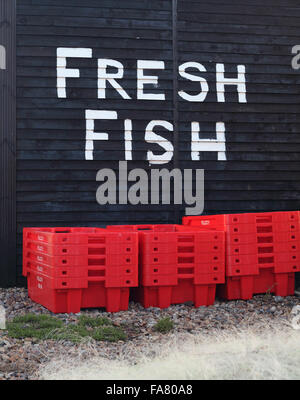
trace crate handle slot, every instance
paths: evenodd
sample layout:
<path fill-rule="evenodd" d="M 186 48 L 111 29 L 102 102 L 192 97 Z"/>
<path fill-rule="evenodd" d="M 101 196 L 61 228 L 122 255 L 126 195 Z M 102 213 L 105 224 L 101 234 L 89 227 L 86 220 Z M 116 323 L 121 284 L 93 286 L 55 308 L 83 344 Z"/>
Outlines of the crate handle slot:
<path fill-rule="evenodd" d="M 257 226 L 257 233 L 269 233 L 273 231 L 273 229 L 272 225 L 268 226 Z"/>
<path fill-rule="evenodd" d="M 105 244 L 106 240 L 106 238 L 105 237 L 89 236 L 88 237 L 88 243 L 91 244 Z"/>
<path fill-rule="evenodd" d="M 101 277 L 105 276 L 105 270 L 88 270 L 88 277 Z"/>
<path fill-rule="evenodd" d="M 261 254 L 273 253 L 274 252 L 274 248 L 273 246 L 270 246 L 266 247 L 258 247 L 258 253 Z"/>
<path fill-rule="evenodd" d="M 178 236 L 178 242 L 182 243 L 187 242 L 194 242 L 194 236 L 190 235 L 189 236 L 187 235 L 183 236 Z"/>
<path fill-rule="evenodd" d="M 256 223 L 272 223 L 272 216 L 266 217 L 265 215 L 264 217 L 260 216 L 256 216 Z"/>
<path fill-rule="evenodd" d="M 180 253 L 193 253 L 195 251 L 194 246 L 190 246 L 186 247 L 182 246 L 178 246 L 177 251 Z"/>
<path fill-rule="evenodd" d="M 178 274 L 181 275 L 194 274 L 194 268 L 178 268 Z"/>
<path fill-rule="evenodd" d="M 274 263 L 274 257 L 259 257 L 258 259 L 258 263 L 261 264 L 265 264 Z"/>

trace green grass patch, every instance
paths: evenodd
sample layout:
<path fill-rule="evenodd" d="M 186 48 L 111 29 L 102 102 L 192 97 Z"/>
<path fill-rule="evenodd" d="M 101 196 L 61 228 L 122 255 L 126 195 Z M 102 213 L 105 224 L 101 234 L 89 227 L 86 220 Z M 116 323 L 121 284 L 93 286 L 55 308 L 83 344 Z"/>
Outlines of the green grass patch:
<path fill-rule="evenodd" d="M 16 338 L 31 338 L 44 339 L 46 335 L 50 334 L 50 332 L 63 326 L 63 322 L 56 318 L 48 315 L 44 315 L 26 314 L 27 315 L 15 317 L 12 322 L 7 324 L 7 328 L 9 336 Z"/>
<path fill-rule="evenodd" d="M 121 340 L 126 340 L 127 337 L 125 333 L 121 328 L 113 326 L 112 321 L 107 318 L 101 317 L 91 317 L 83 315 L 80 316 L 77 323 L 73 324 L 65 324 L 57 318 L 47 315 L 40 315 L 29 314 L 19 317 L 15 317 L 13 321 L 7 324 L 8 335 L 14 338 L 34 338 L 42 340 L 50 339 L 60 341 L 70 341 L 75 343 L 79 343 L 86 338 L 91 338 L 97 341 L 106 341 L 113 342 Z"/>
<path fill-rule="evenodd" d="M 107 318 L 103 317 L 92 317 L 84 315 L 81 315 L 79 318 L 79 324 L 83 326 L 90 327 L 94 327 L 92 328 L 108 325 L 112 325 L 112 321 Z"/>
<path fill-rule="evenodd" d="M 167 333 L 171 331 L 174 327 L 174 322 L 168 317 L 160 319 L 155 325 L 154 324 L 153 330 L 161 333 Z"/>
<path fill-rule="evenodd" d="M 91 335 L 94 340 L 100 341 L 104 341 L 115 342 L 121 340 L 125 341 L 127 337 L 124 331 L 120 328 L 112 326 L 103 326 L 95 329 Z"/>

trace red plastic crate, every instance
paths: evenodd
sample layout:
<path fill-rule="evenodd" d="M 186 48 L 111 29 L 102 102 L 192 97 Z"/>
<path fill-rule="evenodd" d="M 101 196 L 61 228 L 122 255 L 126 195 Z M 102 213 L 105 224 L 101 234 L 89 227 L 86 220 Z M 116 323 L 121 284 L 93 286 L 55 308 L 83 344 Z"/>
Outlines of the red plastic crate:
<path fill-rule="evenodd" d="M 224 270 L 224 264 L 212 263 L 204 264 L 200 263 L 202 264 L 195 264 L 194 267 L 194 272 L 195 277 L 200 276 L 206 274 L 211 274 L 215 276 L 222 276 L 224 281 L 225 277 Z M 179 273 L 182 268 L 178 268 Z"/>
<path fill-rule="evenodd" d="M 219 273 L 224 273 L 224 233 L 211 232 L 208 236 L 206 232 L 181 230 L 174 226 L 171 231 L 162 233 L 158 232 L 140 232 L 141 261 L 140 272 L 141 276 L 147 275 L 153 268 L 157 268 L 157 274 L 164 270 L 164 265 L 176 265 L 177 269 L 177 274 L 173 268 L 173 272 L 178 276 L 183 273 L 187 273 L 193 275 L 205 274 L 213 268 L 217 268 Z M 168 238 L 168 242 L 161 243 L 161 238 Z M 203 270 L 200 269 L 203 264 Z"/>
<path fill-rule="evenodd" d="M 299 240 L 300 223 L 299 220 L 299 212 L 286 213 L 269 213 L 273 215 L 266 217 L 266 213 L 244 214 L 215 215 L 209 216 L 185 217 L 183 219 L 184 226 L 193 226 L 203 230 L 212 229 L 224 230 L 226 233 L 226 237 L 227 247 L 239 243 L 244 244 L 268 241 L 272 242 L 277 241 L 282 241 Z M 255 219 L 256 223 L 252 223 Z"/>
<path fill-rule="evenodd" d="M 77 312 L 83 307 L 105 307 L 109 311 L 120 311 L 128 308 L 129 288 L 138 285 L 138 234 L 134 232 L 110 232 L 104 229 L 96 228 L 25 228 L 23 239 L 23 272 L 28 280 L 28 288 L 31 298 L 55 312 L 71 312 L 71 308 Z"/>
<path fill-rule="evenodd" d="M 253 275 L 237 277 L 226 277 L 226 281 L 224 285 L 219 285 L 217 289 L 217 296 L 229 300 L 241 299 L 246 300 L 251 299 L 254 294 L 271 293 L 282 297 L 292 295 L 294 294 L 295 277 L 295 273 L 275 273 L 273 269 L 261 269 L 259 275 L 255 276 Z"/>
<path fill-rule="evenodd" d="M 105 228 L 108 230 L 115 231 L 129 232 L 132 231 L 136 232 L 137 231 L 147 231 L 164 232 L 168 232 L 175 231 L 176 227 L 176 225 L 172 224 L 146 224 L 142 225 L 109 225 Z"/>
<path fill-rule="evenodd" d="M 151 273 L 143 274 L 140 279 L 140 285 L 145 286 L 176 286 L 178 283 L 178 277 L 176 272 L 172 274 L 159 274 Z"/>
<path fill-rule="evenodd" d="M 25 228 L 23 238 L 23 275 L 26 276 L 26 262 L 33 261 L 45 264 L 53 267 L 68 266 L 75 268 L 79 267 L 102 266 L 109 268 L 119 265 L 133 269 L 138 273 L 138 234 L 134 232 L 125 233 L 123 232 L 109 232 L 104 229 L 96 228 Z M 40 241 L 32 240 L 40 238 Z M 80 244 L 74 244 L 77 240 Z"/>
<path fill-rule="evenodd" d="M 129 299 L 129 295 L 130 291 L 129 287 L 111 288 L 106 288 L 99 283 L 90 283 L 87 289 L 83 289 L 81 293 L 81 308 L 94 308 L 105 307 L 107 312 L 113 312 L 124 311 L 128 310 Z"/>
<path fill-rule="evenodd" d="M 125 281 L 124 286 L 132 285 L 137 287 L 138 283 L 138 276 L 137 269 L 126 266 L 110 266 L 108 270 L 104 267 L 75 268 L 69 267 L 53 267 L 46 264 L 34 262 L 30 260 L 26 262 L 26 266 L 27 274 L 29 270 L 46 275 L 52 278 L 62 278 L 66 279 L 71 278 L 82 278 L 84 282 L 87 278 L 88 280 L 97 279 L 97 277 L 106 282 L 106 287 L 111 286 L 113 282 L 116 282 L 116 278 Z M 131 281 L 128 283 L 127 281 Z"/>
<path fill-rule="evenodd" d="M 274 266 L 274 271 L 275 273 L 279 273 L 300 272 L 300 264 L 298 261 L 297 263 L 293 262 L 282 262 L 280 263 L 276 263 Z"/>
<path fill-rule="evenodd" d="M 291 222 L 293 223 L 287 222 L 289 223 L 265 223 L 254 225 L 256 224 L 243 224 L 229 225 L 225 225 L 222 229 L 226 231 L 228 235 L 234 235 L 236 234 L 241 235 L 245 234 L 250 235 L 248 234 L 253 234 L 257 236 L 261 234 L 270 234 L 280 232 L 299 232 L 300 228 L 299 222 Z"/>
<path fill-rule="evenodd" d="M 176 235 L 169 235 L 170 239 L 168 243 L 161 243 L 160 240 L 155 241 L 147 235 L 147 239 L 143 241 L 143 236 L 142 239 L 141 248 L 144 255 L 169 254 L 173 253 L 178 255 L 190 254 L 194 254 L 197 259 L 203 254 L 209 254 L 219 256 L 222 260 L 224 257 L 224 237 L 223 240 L 207 242 L 202 242 L 202 237 L 196 234 L 193 239 L 189 243 L 187 240 L 190 236 L 181 237 L 181 239 L 186 239 L 186 243 L 181 241 L 180 240 L 180 236 Z"/>
<path fill-rule="evenodd" d="M 151 254 L 152 253 L 148 254 L 144 252 L 141 256 L 141 261 L 143 265 L 151 265 L 149 266 L 156 265 L 165 265 L 163 264 L 170 265 L 175 265 L 178 263 L 177 259 L 178 257 L 176 253 L 161 253 L 159 252 Z"/>
<path fill-rule="evenodd" d="M 300 251 L 300 242 L 288 242 L 284 243 L 278 242 L 272 243 L 253 243 L 233 245 L 229 245 L 227 244 L 226 248 L 226 252 L 227 256 L 233 255 L 237 255 L 258 254 L 256 255 L 265 254 L 279 253 L 288 252 L 295 253 Z"/>
<path fill-rule="evenodd" d="M 191 272 L 180 271 L 181 269 L 177 269 L 173 274 L 169 273 L 170 269 L 165 273 L 158 268 L 156 270 L 150 271 L 141 275 L 140 280 L 140 286 L 171 286 L 178 285 L 179 280 L 190 279 L 195 284 L 220 284 L 225 282 L 225 277 L 223 269 L 219 271 L 206 271 L 202 269 L 202 265 L 200 265 L 198 269 L 196 268 Z"/>
<path fill-rule="evenodd" d="M 42 243 L 66 245 L 66 244 L 77 245 L 99 244 L 108 243 L 113 243 L 117 245 L 120 243 L 136 242 L 136 237 L 134 236 L 134 232 L 110 232 L 106 229 L 100 228 L 62 228 L 23 228 L 23 239 Z M 114 238 L 115 242 L 111 242 Z"/>
<path fill-rule="evenodd" d="M 300 236 L 299 232 L 273 232 L 269 233 L 260 233 L 259 235 L 255 234 L 226 234 L 226 243 L 227 247 L 230 246 L 235 246 L 241 244 L 255 244 L 253 243 L 261 244 L 276 243 L 295 242 L 299 242 Z"/>
<path fill-rule="evenodd" d="M 52 312 L 55 313 L 76 313 L 80 312 L 81 308 L 104 307 L 109 312 L 113 312 L 124 311 L 128 309 L 129 297 L 129 288 L 105 288 L 103 282 L 90 282 L 87 288 L 73 289 L 53 289 L 49 284 L 37 281 L 37 275 L 30 270 L 27 277 L 28 281 L 28 293 L 30 298 L 34 301 L 42 305 Z"/>
<path fill-rule="evenodd" d="M 88 282 L 87 278 L 79 277 L 55 277 L 46 275 L 43 273 L 29 269 L 28 268 L 27 277 L 30 275 L 36 280 L 38 288 L 42 289 L 80 289 L 88 287 Z"/>
<path fill-rule="evenodd" d="M 227 256 L 226 261 L 226 275 L 231 276 L 244 274 L 246 275 L 251 274 L 255 275 L 258 274 L 258 269 L 271 267 L 274 268 L 275 272 L 294 272 L 300 270 L 300 254 L 297 252 L 291 252 L 289 253 L 274 253 L 270 254 L 250 255 Z M 245 272 L 247 268 L 248 273 Z"/>
<path fill-rule="evenodd" d="M 178 304 L 190 301 L 193 302 L 195 307 L 214 305 L 216 289 L 216 284 L 202 285 L 194 285 L 192 280 L 180 280 L 177 286 L 172 286 L 140 287 L 133 290 L 133 299 L 142 304 L 144 308 L 152 307 L 167 308 L 172 304 Z"/>
<path fill-rule="evenodd" d="M 131 225 L 129 226 L 108 226 L 108 230 L 131 231 L 138 231 L 140 240 L 140 262 L 139 273 L 140 288 L 133 291 L 137 294 L 136 300 L 147 306 L 158 304 L 159 307 L 167 307 L 171 304 L 191 301 L 200 302 L 190 295 L 199 287 L 198 293 L 207 293 L 207 287 L 215 288 L 215 284 L 225 282 L 225 259 L 224 255 L 225 237 L 224 232 L 212 231 L 203 232 L 197 228 L 177 225 Z M 148 298 L 148 293 L 152 293 L 152 288 L 160 300 L 143 301 L 144 295 Z M 201 299 L 201 305 L 212 304 L 205 294 L 205 300 Z"/>
<path fill-rule="evenodd" d="M 46 244 L 29 240 L 26 240 L 23 250 L 28 250 L 36 253 L 43 254 L 50 256 L 71 256 L 104 255 L 108 252 L 111 254 L 134 254 L 136 250 L 137 243 L 132 246 L 132 243 L 127 241 L 123 243 L 116 243 L 112 242 L 105 244 L 71 245 L 56 245 Z"/>
<path fill-rule="evenodd" d="M 108 288 L 113 287 L 117 288 L 120 287 L 131 287 L 134 278 L 131 273 L 131 275 L 125 276 L 121 274 L 113 274 L 108 276 L 102 275 L 87 276 L 73 277 L 70 276 L 58 277 L 51 275 L 47 275 L 38 271 L 28 269 L 27 275 L 30 273 L 35 275 L 37 280 L 40 282 L 44 282 L 44 287 L 48 287 L 52 289 L 64 289 L 87 288 L 90 282 L 103 283 L 104 287 Z"/>
<path fill-rule="evenodd" d="M 88 274 L 87 270 L 86 268 L 58 267 L 55 268 L 51 266 L 33 261 L 25 261 L 25 265 L 26 271 L 30 270 L 34 272 L 41 273 L 51 277 L 58 278 L 63 278 L 74 277 L 78 278 L 82 277 L 86 278 Z"/>
<path fill-rule="evenodd" d="M 219 215 L 192 217 L 186 217 L 183 223 L 197 225 L 202 229 L 210 228 L 215 229 L 222 227 L 226 233 L 226 276 L 258 275 L 261 268 L 273 268 L 276 273 L 294 272 L 299 270 L 300 253 L 299 252 L 300 242 L 299 227 L 300 229 L 299 211 L 281 212 Z"/>
<path fill-rule="evenodd" d="M 204 229 L 219 229 L 226 226 L 230 225 L 249 224 L 268 224 L 266 223 L 279 224 L 293 222 L 295 221 L 299 223 L 300 219 L 300 211 L 289 211 L 285 212 L 267 212 L 255 213 L 233 214 L 207 215 L 203 216 L 183 217 L 183 225 L 198 226 L 202 227 Z"/>
<path fill-rule="evenodd" d="M 226 263 L 225 272 L 226 279 L 228 277 L 237 276 L 250 275 L 254 276 L 259 274 L 259 266 L 257 263 L 251 264 L 231 265 L 230 263 Z"/>
<path fill-rule="evenodd" d="M 92 255 L 86 256 L 82 255 L 72 256 L 50 256 L 43 254 L 30 251 L 25 251 L 25 259 L 46 264 L 52 266 L 52 267 L 69 266 L 74 268 L 79 267 L 83 267 L 87 268 L 90 266 L 106 266 L 106 267 L 122 265 L 125 266 L 135 266 L 137 263 L 137 255 L 129 254 L 112 254 L 108 253 L 107 255 Z"/>
<path fill-rule="evenodd" d="M 261 223 L 267 223 L 271 222 L 273 223 L 292 222 L 300 220 L 300 211 L 288 211 L 280 212 L 276 211 L 274 212 L 268 212 L 248 213 L 232 214 L 228 214 L 227 219 L 227 224 L 240 224 L 247 223 L 245 224 L 254 223 L 258 224 Z"/>
<path fill-rule="evenodd" d="M 100 228 L 74 228 L 70 227 L 42 228 L 28 227 L 30 228 L 23 228 L 23 240 L 30 240 L 42 243 L 56 244 L 60 244 L 64 245 L 69 244 L 81 244 L 83 245 L 88 244 L 88 235 L 92 236 L 98 233 L 102 233 L 104 229 Z"/>

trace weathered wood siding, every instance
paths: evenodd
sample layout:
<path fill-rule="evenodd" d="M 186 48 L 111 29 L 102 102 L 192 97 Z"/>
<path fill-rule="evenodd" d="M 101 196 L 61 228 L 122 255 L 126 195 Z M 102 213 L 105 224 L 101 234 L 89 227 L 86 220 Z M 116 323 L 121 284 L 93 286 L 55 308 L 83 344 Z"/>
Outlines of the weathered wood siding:
<path fill-rule="evenodd" d="M 295 0 L 265 0 L 263 5 L 257 0 L 212 0 L 208 1 L 166 0 L 86 0 L 17 0 L 17 217 L 19 278 L 21 262 L 21 234 L 23 226 L 100 226 L 117 223 L 175 223 L 184 212 L 184 206 L 164 205 L 98 205 L 95 195 L 97 190 L 96 173 L 101 168 L 117 169 L 119 160 L 125 161 L 124 120 L 132 119 L 132 161 L 128 161 L 128 168 L 196 168 L 205 170 L 205 213 L 234 212 L 299 209 L 300 191 L 300 129 L 299 92 L 300 72 L 291 68 L 292 47 L 300 41 L 300 2 Z M 125 99 L 108 83 L 105 100 L 97 97 L 97 58 L 118 60 L 124 67 L 124 79 L 117 80 L 131 99 Z M 158 144 L 145 142 L 145 129 L 150 120 L 164 120 L 173 124 L 173 133 L 163 128 L 156 128 L 155 132 L 173 143 L 174 152 L 171 162 L 164 164 L 148 164 L 147 150 L 163 155 L 164 151 Z M 57 51 L 59 47 L 92 49 L 92 58 L 67 58 L 67 68 L 80 69 L 80 78 L 66 78 L 66 98 L 59 98 L 57 88 Z M 85 160 L 86 130 L 85 113 L 86 109 L 116 111 L 119 119 L 108 121 L 95 121 L 95 132 L 108 132 L 109 140 L 94 141 L 93 160 Z M 146 74 L 158 76 L 158 85 L 149 85 L 145 93 L 165 94 L 165 100 L 154 101 L 137 99 L 137 60 L 164 61 L 165 70 L 149 70 Z M 200 63 L 207 71 L 188 70 L 192 75 L 204 78 L 208 87 L 207 95 L 203 101 L 187 101 L 177 94 L 177 89 L 195 96 L 201 92 L 200 82 L 187 79 L 178 73 L 178 67 L 187 62 Z M 216 74 L 217 64 L 224 65 L 226 78 L 237 78 L 237 65 L 245 66 L 246 103 L 242 101 L 242 87 L 239 93 L 235 85 L 225 85 L 224 102 L 217 82 L 221 73 Z M 226 141 L 212 142 L 197 142 L 197 132 L 191 134 L 191 122 L 199 123 L 199 139 L 216 139 L 216 123 L 224 123 Z M 225 147 L 225 153 L 219 154 L 216 149 Z"/>

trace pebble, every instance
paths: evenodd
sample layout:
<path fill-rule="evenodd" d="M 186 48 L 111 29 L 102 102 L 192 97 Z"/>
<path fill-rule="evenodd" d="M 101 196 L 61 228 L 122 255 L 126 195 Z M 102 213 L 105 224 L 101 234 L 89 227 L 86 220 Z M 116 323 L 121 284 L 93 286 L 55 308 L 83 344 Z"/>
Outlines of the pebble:
<path fill-rule="evenodd" d="M 274 301 L 278 303 L 283 301 L 285 299 L 283 297 L 279 296 L 274 296 Z"/>
<path fill-rule="evenodd" d="M 14 288 L 4 289 L 0 288 L 0 303 L 6 308 L 7 323 L 16 316 L 28 313 L 53 315 L 60 319 L 66 324 L 76 322 L 80 315 L 101 316 L 111 319 L 115 326 L 121 326 L 126 331 L 128 338 L 127 343 L 122 341 L 116 343 L 102 342 L 95 342 L 92 347 L 99 350 L 104 356 L 110 359 L 117 359 L 128 345 L 135 349 L 143 349 L 146 343 L 156 342 L 161 343 L 169 336 L 153 331 L 153 326 L 162 318 L 168 317 L 172 319 L 175 325 L 174 330 L 179 333 L 187 333 L 195 335 L 200 332 L 209 334 L 212 328 L 223 330 L 247 326 L 269 319 L 272 324 L 275 318 L 285 321 L 289 321 L 293 306 L 300 305 L 300 298 L 295 296 L 288 297 L 257 295 L 252 299 L 247 301 L 225 301 L 217 299 L 215 305 L 208 307 L 203 306 L 196 309 L 191 302 L 174 305 L 162 310 L 156 307 L 145 309 L 138 303 L 130 302 L 128 311 L 124 311 L 117 313 L 109 313 L 102 309 L 92 309 L 82 310 L 77 314 L 53 314 L 42 306 L 30 300 L 25 288 Z M 78 345 L 71 342 L 57 342 L 53 340 L 47 340 L 40 342 L 34 339 L 27 338 L 23 340 L 9 338 L 4 330 L 0 332 L 0 380 L 30 380 L 35 379 L 35 374 L 41 363 L 48 361 L 58 356 L 65 354 L 76 357 L 78 353 Z M 86 344 L 86 348 L 81 348 L 84 357 L 89 357 L 91 350 L 90 344 Z"/>

